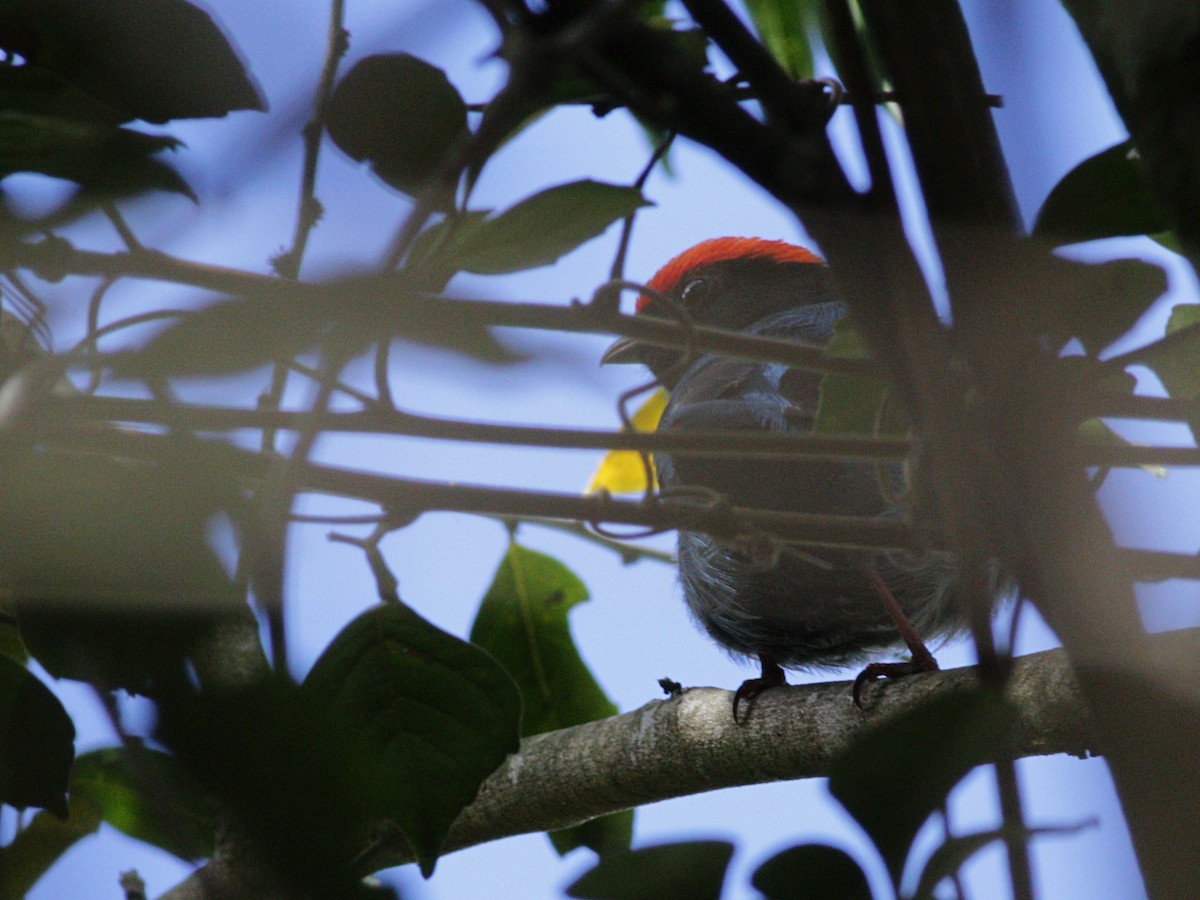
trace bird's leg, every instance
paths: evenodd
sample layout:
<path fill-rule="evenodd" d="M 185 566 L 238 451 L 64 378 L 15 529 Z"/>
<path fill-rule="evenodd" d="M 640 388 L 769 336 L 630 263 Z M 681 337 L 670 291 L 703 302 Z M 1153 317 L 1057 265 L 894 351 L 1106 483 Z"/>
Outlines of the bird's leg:
<path fill-rule="evenodd" d="M 869 663 L 856 678 L 852 689 L 853 703 L 861 708 L 861 690 L 866 683 L 881 678 L 894 678 L 921 672 L 939 671 L 938 664 L 887 585 L 871 565 L 866 565 L 864 569 L 866 576 L 879 596 L 912 655 L 908 662 Z"/>
<path fill-rule="evenodd" d="M 735 693 L 732 704 L 734 721 L 738 723 L 738 709 L 742 700 L 750 700 L 766 689 L 786 684 L 785 672 L 770 655 L 760 653 L 759 658 L 761 669 L 760 677 L 745 680 Z"/>

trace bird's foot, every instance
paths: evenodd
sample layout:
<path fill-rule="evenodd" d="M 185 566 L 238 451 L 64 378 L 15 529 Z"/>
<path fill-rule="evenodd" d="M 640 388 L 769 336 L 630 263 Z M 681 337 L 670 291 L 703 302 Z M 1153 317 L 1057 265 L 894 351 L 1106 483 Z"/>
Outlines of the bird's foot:
<path fill-rule="evenodd" d="M 939 671 L 938 664 L 887 585 L 874 569 L 869 564 L 864 570 L 868 579 L 879 596 L 911 654 L 911 660 L 906 662 L 872 663 L 866 666 L 855 679 L 852 691 L 853 701 L 856 707 L 862 709 L 861 694 L 864 685 L 880 678 L 896 678 L 921 672 Z"/>
<path fill-rule="evenodd" d="M 787 684 L 785 672 L 771 657 L 760 653 L 759 658 L 762 671 L 759 677 L 745 680 L 735 693 L 732 705 L 733 716 L 735 723 L 739 723 L 738 715 L 739 705 L 743 700 L 749 701 L 765 690 Z"/>
<path fill-rule="evenodd" d="M 853 701 L 856 707 L 862 709 L 861 694 L 864 686 L 881 678 L 897 678 L 922 672 L 938 671 L 939 667 L 934 657 L 922 646 L 923 653 L 914 653 L 912 660 L 905 662 L 884 662 L 868 664 L 859 674 L 854 681 L 852 692 Z"/>

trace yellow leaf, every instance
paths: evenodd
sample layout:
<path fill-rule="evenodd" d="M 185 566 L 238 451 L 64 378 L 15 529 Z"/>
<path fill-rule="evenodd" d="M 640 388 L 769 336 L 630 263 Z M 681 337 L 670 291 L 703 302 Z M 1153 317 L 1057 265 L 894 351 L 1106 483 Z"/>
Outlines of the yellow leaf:
<path fill-rule="evenodd" d="M 588 494 L 603 490 L 615 494 L 644 492 L 647 488 L 645 467 L 641 455 L 633 451 L 612 450 L 607 453 L 594 473 L 584 492 Z M 667 401 L 667 392 L 660 387 L 637 409 L 632 418 L 633 431 L 651 432 L 656 429 Z"/>

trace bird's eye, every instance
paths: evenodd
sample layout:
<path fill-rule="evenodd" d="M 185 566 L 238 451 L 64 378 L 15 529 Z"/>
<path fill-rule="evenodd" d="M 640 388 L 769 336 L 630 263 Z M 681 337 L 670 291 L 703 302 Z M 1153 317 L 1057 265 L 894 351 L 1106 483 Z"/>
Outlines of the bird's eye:
<path fill-rule="evenodd" d="M 680 294 L 680 300 L 686 304 L 690 305 L 694 304 L 705 296 L 709 289 L 709 284 L 706 278 L 700 277 L 696 277 L 686 282 L 682 287 Z"/>

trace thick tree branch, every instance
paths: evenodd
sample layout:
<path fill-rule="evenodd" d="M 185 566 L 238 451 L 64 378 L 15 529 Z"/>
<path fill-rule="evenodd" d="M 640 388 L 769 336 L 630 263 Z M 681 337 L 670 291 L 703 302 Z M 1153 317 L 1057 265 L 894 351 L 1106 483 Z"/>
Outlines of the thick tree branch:
<path fill-rule="evenodd" d="M 965 668 L 916 676 L 871 688 L 865 712 L 857 709 L 850 700 L 851 682 L 825 683 L 774 689 L 758 697 L 743 725 L 732 722 L 730 691 L 693 687 L 674 699 L 651 701 L 641 708 L 615 717 L 524 739 L 520 750 L 484 782 L 476 799 L 458 818 L 443 849 L 448 852 L 524 833 L 563 828 L 613 812 L 658 801 L 735 786 L 827 776 L 832 760 L 862 732 L 911 710 L 935 696 L 977 685 L 977 669 Z M 1052 650 L 1016 659 L 1005 691 L 1018 710 L 1018 726 L 1008 746 L 996 748 L 997 758 L 1068 753 L 1079 756 L 1104 753 L 1064 651 Z M 1178 712 L 1190 718 L 1200 709 L 1200 629 L 1156 635 L 1149 640 L 1174 676 L 1152 687 L 1168 696 Z M 247 873 L 240 864 L 218 859 L 167 893 L 161 900 L 211 900 L 238 895 Z M 363 873 L 413 861 L 406 847 L 392 845 L 363 862 Z"/>
<path fill-rule="evenodd" d="M 832 759 L 863 731 L 902 714 L 938 695 L 977 684 L 977 670 L 965 668 L 885 683 L 872 688 L 865 713 L 850 703 L 851 682 L 822 683 L 771 690 L 757 699 L 745 724 L 732 722 L 729 691 L 696 687 L 671 700 L 657 700 L 617 717 L 526 739 L 504 766 L 485 781 L 475 802 L 460 815 L 446 843 L 447 852 L 522 833 L 567 827 L 601 815 L 670 798 L 741 785 L 827 776 Z M 1056 649 L 1017 659 L 1006 692 L 1018 708 L 1020 724 L 1008 747 L 996 747 L 997 759 L 1008 753 L 1021 757 L 1065 753 L 1082 756 L 1102 753 L 1065 653 Z M 1200 659 L 1200 629 L 1159 635 L 1153 639 L 1162 654 L 1175 660 Z M 1200 709 L 1200 693 L 1193 682 L 1176 685 L 1179 703 Z M 412 861 L 406 850 L 394 848 L 372 862 L 372 868 Z"/>
<path fill-rule="evenodd" d="M 742 785 L 825 776 L 834 757 L 865 729 L 894 717 L 939 693 L 963 689 L 977 683 L 975 669 L 957 669 L 881 684 L 871 691 L 865 713 L 850 702 L 851 682 L 791 686 L 768 691 L 756 699 L 749 716 L 739 726 L 731 717 L 731 693 L 711 688 L 692 688 L 669 700 L 654 700 L 636 710 L 608 719 L 530 737 L 483 784 L 476 799 L 457 819 L 442 850 L 448 852 L 520 834 L 568 827 L 610 813 L 671 798 Z M 1019 659 L 1006 689 L 1020 711 L 1021 728 L 1007 752 L 1023 756 L 1066 752 L 1082 756 L 1096 750 L 1085 708 L 1063 651 L 1050 651 Z M 219 857 L 165 894 L 160 900 L 204 900 L 241 895 L 247 879 L 260 879 L 262 873 Z M 406 845 L 381 847 L 362 864 L 363 874 L 414 861 Z"/>

